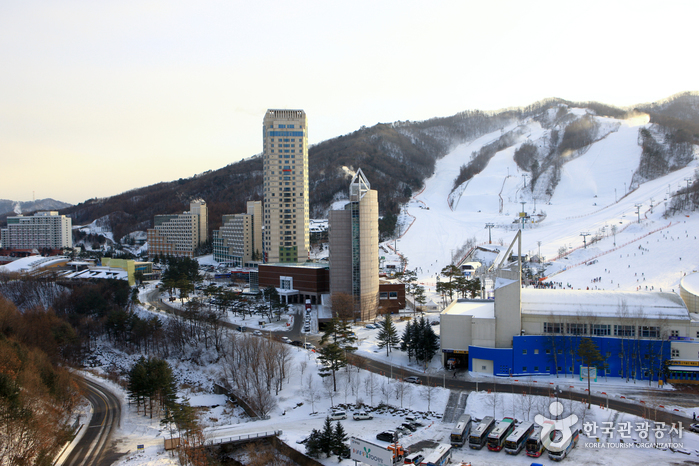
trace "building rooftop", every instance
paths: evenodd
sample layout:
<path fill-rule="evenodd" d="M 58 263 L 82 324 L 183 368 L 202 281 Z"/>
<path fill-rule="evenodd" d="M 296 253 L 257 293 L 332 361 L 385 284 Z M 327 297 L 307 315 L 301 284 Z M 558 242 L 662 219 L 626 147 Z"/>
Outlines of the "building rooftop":
<path fill-rule="evenodd" d="M 470 315 L 476 318 L 494 318 L 494 300 L 475 300 L 459 299 L 441 313 L 443 315 Z"/>
<path fill-rule="evenodd" d="M 584 290 L 556 290 L 523 288 L 522 293 L 522 315 L 541 315 L 554 314 L 560 316 L 573 316 L 590 314 L 601 317 L 617 317 L 621 315 L 622 304 L 626 305 L 628 317 L 633 317 L 683 319 L 689 320 L 689 313 L 682 299 L 676 293 L 656 292 L 630 291 Z"/>
<path fill-rule="evenodd" d="M 292 263 L 288 262 L 286 263 L 272 263 L 260 264 L 260 266 L 269 266 L 292 267 L 316 268 L 322 268 L 326 269 L 330 267 L 328 263 L 306 262 L 298 262 Z"/>

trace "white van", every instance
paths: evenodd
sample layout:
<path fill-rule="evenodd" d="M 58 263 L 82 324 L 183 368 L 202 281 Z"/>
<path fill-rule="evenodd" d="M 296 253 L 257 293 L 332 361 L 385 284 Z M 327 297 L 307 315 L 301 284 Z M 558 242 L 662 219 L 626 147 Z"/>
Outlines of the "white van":
<path fill-rule="evenodd" d="M 347 415 L 345 411 L 338 410 L 334 410 L 330 415 L 329 418 L 332 420 L 342 420 L 347 419 Z"/>

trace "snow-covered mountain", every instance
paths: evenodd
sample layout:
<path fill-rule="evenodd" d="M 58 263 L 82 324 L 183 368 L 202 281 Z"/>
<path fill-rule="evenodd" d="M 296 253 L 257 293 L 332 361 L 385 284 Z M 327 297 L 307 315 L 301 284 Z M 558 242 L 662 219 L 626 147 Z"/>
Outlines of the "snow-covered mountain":
<path fill-rule="evenodd" d="M 32 201 L 17 201 L 5 199 L 0 199 L 0 215 L 5 214 L 14 215 L 21 214 L 25 212 L 43 211 L 50 210 L 59 210 L 72 206 L 70 204 L 49 198 Z"/>
<path fill-rule="evenodd" d="M 435 172 L 425 183 L 425 187 L 405 206 L 399 219 L 401 237 L 394 243 L 407 260 L 409 269 L 416 269 L 422 283 L 433 287 L 436 273 L 452 261 L 457 262 L 474 246 L 488 244 L 490 223 L 493 243 L 505 250 L 522 224 L 520 214 L 524 211 L 523 252 L 550 262 L 544 273 L 550 280 L 580 288 L 677 290 L 681 277 L 699 268 L 699 214 L 695 213 L 699 146 L 684 142 L 679 148 L 665 129 L 651 123 L 647 114 L 637 112 L 624 119 L 598 116 L 589 110 L 562 105 L 536 117 L 527 118 L 458 146 L 436 163 Z M 483 152 L 490 158 L 470 179 L 455 184 L 454 180 Z M 578 144 L 571 138 L 566 139 L 566 126 L 584 121 L 586 144 Z M 651 140 L 666 148 L 652 154 Z M 521 153 L 527 150 L 529 163 L 523 167 Z M 569 145 L 560 150 L 562 142 Z"/>

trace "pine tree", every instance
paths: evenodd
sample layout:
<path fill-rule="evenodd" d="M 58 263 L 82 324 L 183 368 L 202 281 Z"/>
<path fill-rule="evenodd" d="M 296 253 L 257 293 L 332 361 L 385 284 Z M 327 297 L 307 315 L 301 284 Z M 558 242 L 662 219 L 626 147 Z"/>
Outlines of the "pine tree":
<path fill-rule="evenodd" d="M 315 458 L 319 458 L 321 450 L 321 432 L 313 428 L 306 442 L 306 454 L 311 457 Z"/>
<path fill-rule="evenodd" d="M 401 340 L 400 347 L 401 351 L 407 352 L 410 361 L 414 355 L 413 338 L 414 328 L 413 321 L 409 321 L 406 325 Z"/>
<path fill-rule="evenodd" d="M 387 352 L 387 356 L 389 356 L 389 350 L 400 342 L 395 324 L 393 322 L 390 314 L 386 314 L 384 321 L 380 325 L 379 331 L 377 336 L 378 342 L 378 347 L 382 348 L 386 347 Z"/>
<path fill-rule="evenodd" d="M 338 343 L 333 342 L 321 347 L 318 351 L 318 360 L 320 360 L 323 366 L 319 368 L 319 375 L 322 377 L 332 376 L 333 384 L 333 391 L 337 391 L 336 376 L 336 372 L 347 365 L 347 360 L 345 351 Z"/>
<path fill-rule="evenodd" d="M 329 417 L 326 417 L 324 425 L 322 430 L 320 433 L 320 451 L 324 453 L 329 457 L 331 455 L 334 448 L 334 440 L 335 436 L 331 421 Z"/>
<path fill-rule="evenodd" d="M 313 429 L 306 442 L 306 454 L 313 458 L 317 458 L 320 456 L 321 448 L 320 449 L 321 441 L 321 432 L 317 429 Z"/>
<path fill-rule="evenodd" d="M 587 366 L 587 371 L 588 387 L 588 410 L 591 406 L 591 393 L 590 389 L 591 387 L 589 373 L 589 368 L 605 362 L 596 344 L 589 338 L 583 338 L 578 347 L 577 352 L 578 357 L 580 358 L 583 365 Z"/>
<path fill-rule="evenodd" d="M 333 452 L 339 456 L 343 456 L 343 454 L 348 452 L 349 448 L 345 443 L 349 438 L 342 424 L 338 421 L 336 424 L 335 429 L 333 433 Z"/>

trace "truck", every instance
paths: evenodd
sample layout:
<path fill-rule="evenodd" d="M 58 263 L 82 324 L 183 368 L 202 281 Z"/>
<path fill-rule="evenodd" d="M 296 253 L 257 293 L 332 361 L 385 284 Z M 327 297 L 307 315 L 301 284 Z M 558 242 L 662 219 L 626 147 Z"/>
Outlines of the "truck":
<path fill-rule="evenodd" d="M 306 299 L 305 302 L 305 310 L 308 312 L 310 312 L 312 308 L 311 305 L 311 301 L 310 299 Z"/>
<path fill-rule="evenodd" d="M 351 459 L 370 465 L 391 464 L 402 464 L 406 454 L 405 449 L 399 443 L 392 443 L 388 445 L 382 445 L 369 440 L 350 437 L 350 447 Z"/>

